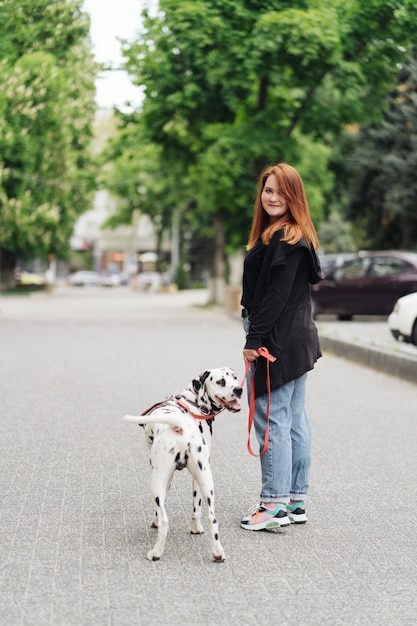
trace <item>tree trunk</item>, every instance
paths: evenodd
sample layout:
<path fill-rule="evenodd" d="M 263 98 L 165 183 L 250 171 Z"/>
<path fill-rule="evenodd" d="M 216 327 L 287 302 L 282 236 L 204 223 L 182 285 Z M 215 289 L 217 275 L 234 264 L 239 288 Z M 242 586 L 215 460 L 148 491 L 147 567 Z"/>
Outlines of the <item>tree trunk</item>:
<path fill-rule="evenodd" d="M 225 245 L 224 222 L 224 218 L 223 211 L 220 209 L 216 214 L 214 218 L 214 245 L 211 275 L 209 285 L 209 302 L 212 304 L 224 305 L 225 301 L 225 293 L 226 289 L 225 280 Z"/>
<path fill-rule="evenodd" d="M 0 248 L 0 290 L 9 288 L 15 286 L 15 277 L 16 255 L 9 251 Z"/>

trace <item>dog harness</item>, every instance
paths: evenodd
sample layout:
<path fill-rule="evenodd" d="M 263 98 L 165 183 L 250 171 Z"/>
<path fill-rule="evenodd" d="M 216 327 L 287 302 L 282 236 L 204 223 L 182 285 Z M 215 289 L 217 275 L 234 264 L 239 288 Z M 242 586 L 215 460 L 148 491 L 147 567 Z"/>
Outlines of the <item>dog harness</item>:
<path fill-rule="evenodd" d="M 143 412 L 141 415 L 144 416 L 151 414 L 155 410 L 167 406 L 173 405 L 179 407 L 183 412 L 188 413 L 195 419 L 206 420 L 212 419 L 225 409 L 223 406 L 219 411 L 212 413 L 205 414 L 201 413 L 194 413 L 188 405 L 188 404 L 181 399 L 181 396 L 172 395 L 164 399 L 163 401 L 156 403 Z"/>
<path fill-rule="evenodd" d="M 268 449 L 269 439 L 270 396 L 271 395 L 270 380 L 270 363 L 275 362 L 277 358 L 272 355 L 266 347 L 260 347 L 257 351 L 259 355 L 265 358 L 267 362 L 267 378 L 266 382 L 267 386 L 267 400 L 266 425 L 263 448 L 259 455 L 252 450 L 250 439 L 254 421 L 255 405 L 255 393 L 254 376 L 256 368 L 256 360 L 253 364 L 253 371 L 249 405 L 247 450 L 250 454 L 256 457 L 264 455 Z M 190 414 L 193 418 L 201 420 L 208 420 L 213 419 L 221 412 L 226 409 L 223 407 L 217 412 L 206 415 L 202 413 L 194 413 L 186 402 L 182 401 L 181 396 L 172 395 L 153 405 L 143 412 L 142 416 L 148 415 L 158 408 L 171 405 L 177 406 L 184 412 Z M 249 373 L 251 366 L 251 362 L 246 361 L 245 374 L 241 384 L 242 387 Z"/>

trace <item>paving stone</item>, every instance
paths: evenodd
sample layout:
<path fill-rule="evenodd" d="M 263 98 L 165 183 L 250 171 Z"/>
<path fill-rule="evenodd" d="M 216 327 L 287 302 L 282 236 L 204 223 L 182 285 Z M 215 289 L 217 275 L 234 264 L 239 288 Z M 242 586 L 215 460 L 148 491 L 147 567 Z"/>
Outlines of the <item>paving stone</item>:
<path fill-rule="evenodd" d="M 211 456 L 216 490 L 216 512 L 227 558 L 224 564 L 211 561 L 208 535 L 190 536 L 191 482 L 187 472 L 176 473 L 167 505 L 171 524 L 165 552 L 160 562 L 148 562 L 144 556 L 155 540 L 155 530 L 149 527 L 153 514 L 149 486 L 149 462 L 142 429 L 121 422 L 122 414 L 139 412 L 171 393 L 180 391 L 192 377 L 209 367 L 230 365 L 243 377 L 242 347 L 244 335 L 239 322 L 218 309 L 203 307 L 205 292 L 188 292 L 175 295 L 138 293 L 125 289 L 111 291 L 62 289 L 53 294 L 22 298 L 0 297 L 0 626 L 54 626 L 247 625 L 255 623 L 311 626 L 400 625 L 414 623 L 417 610 L 417 551 L 415 545 L 415 518 L 401 515 L 405 504 L 416 500 L 417 457 L 414 450 L 417 433 L 416 384 L 326 352 L 308 379 L 307 406 L 313 430 L 313 465 L 307 524 L 274 533 L 249 533 L 241 529 L 238 521 L 258 499 L 260 480 L 259 461 L 246 453 L 247 409 L 238 414 L 223 414 L 216 418 Z"/>

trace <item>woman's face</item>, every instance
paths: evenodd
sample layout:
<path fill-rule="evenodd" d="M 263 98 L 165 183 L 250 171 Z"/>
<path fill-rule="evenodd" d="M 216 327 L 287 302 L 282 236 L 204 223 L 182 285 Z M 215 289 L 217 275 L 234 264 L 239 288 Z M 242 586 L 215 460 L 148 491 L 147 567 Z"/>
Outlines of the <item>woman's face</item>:
<path fill-rule="evenodd" d="M 288 204 L 286 199 L 279 188 L 278 188 L 275 176 L 272 173 L 266 180 L 264 187 L 261 194 L 261 201 L 263 208 L 268 215 L 270 224 L 272 224 L 287 213 L 288 208 Z"/>

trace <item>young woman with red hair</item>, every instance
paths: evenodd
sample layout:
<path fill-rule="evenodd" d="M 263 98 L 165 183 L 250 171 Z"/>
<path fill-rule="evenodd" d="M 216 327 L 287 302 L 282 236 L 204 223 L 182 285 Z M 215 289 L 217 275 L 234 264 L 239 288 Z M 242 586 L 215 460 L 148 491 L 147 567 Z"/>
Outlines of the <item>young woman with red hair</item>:
<path fill-rule="evenodd" d="M 241 519 L 241 527 L 250 530 L 273 530 L 294 523 L 306 523 L 305 502 L 308 490 L 311 460 L 311 429 L 305 409 L 305 390 L 307 374 L 321 355 L 317 330 L 312 315 L 310 285 L 319 282 L 322 277 L 317 255 L 318 239 L 311 217 L 303 183 L 296 169 L 283 162 L 265 169 L 259 177 L 252 227 L 248 242 L 243 275 L 242 315 L 247 340 L 243 352 L 245 360 L 253 362 L 248 378 L 248 392 L 255 385 L 254 427 L 261 451 L 264 447 L 264 437 L 268 417 L 269 426 L 268 448 L 260 457 L 262 477 L 260 502 L 249 516 Z M 258 352 L 259 347 L 266 347 L 277 360 L 269 365 L 270 383 L 270 407 L 268 416 L 267 369 L 266 361 Z"/>

